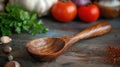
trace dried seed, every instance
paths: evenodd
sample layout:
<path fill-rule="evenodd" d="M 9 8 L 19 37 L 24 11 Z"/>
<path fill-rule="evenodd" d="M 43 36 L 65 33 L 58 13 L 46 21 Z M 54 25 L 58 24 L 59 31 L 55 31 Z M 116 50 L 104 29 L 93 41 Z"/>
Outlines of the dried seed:
<path fill-rule="evenodd" d="M 11 62 L 7 62 L 4 66 L 5 67 L 20 67 L 20 63 L 16 61 L 9 61 Z"/>
<path fill-rule="evenodd" d="M 12 55 L 9 55 L 8 58 L 9 61 L 12 61 L 14 59 Z"/>
<path fill-rule="evenodd" d="M 6 44 L 3 48 L 3 51 L 6 53 L 10 53 L 12 51 L 12 47 L 11 47 L 7 45 Z"/>

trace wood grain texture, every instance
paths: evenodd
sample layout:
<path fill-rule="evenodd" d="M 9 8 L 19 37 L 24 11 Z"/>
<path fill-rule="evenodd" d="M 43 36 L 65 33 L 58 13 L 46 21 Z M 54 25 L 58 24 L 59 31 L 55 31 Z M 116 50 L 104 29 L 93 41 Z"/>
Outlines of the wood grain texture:
<path fill-rule="evenodd" d="M 120 65 L 118 64 L 110 64 L 101 57 L 105 55 L 105 48 L 108 46 L 120 46 L 120 17 L 117 18 L 113 19 L 100 19 L 97 21 L 91 24 L 87 24 L 82 22 L 78 20 L 73 20 L 75 21 L 66 24 L 60 23 L 56 21 L 51 20 L 52 18 L 48 19 L 50 18 L 46 19 L 42 18 L 44 22 L 44 23 L 50 30 L 49 32 L 45 34 L 41 34 L 36 36 L 32 36 L 27 34 L 23 34 L 17 35 L 15 34 L 11 36 L 13 38 L 13 42 L 9 45 L 12 46 L 13 50 L 11 54 L 14 56 L 14 60 L 18 61 L 21 65 L 21 67 L 120 67 Z M 55 60 L 54 60 L 50 62 L 40 62 L 35 60 L 30 56 L 26 50 L 25 46 L 26 42 L 30 41 L 32 39 L 40 38 L 44 37 L 48 37 L 65 36 L 70 36 L 75 34 L 81 31 L 89 26 L 90 26 L 97 23 L 98 22 L 105 21 L 103 20 L 110 21 L 113 27 L 112 31 L 108 34 L 99 37 L 86 40 L 81 40 L 83 41 L 78 42 L 67 50 L 67 51 Z M 7 58 L 3 53 L 1 50 L 2 50 L 1 45 L 0 46 L 0 67 L 4 67 L 2 66 L 7 62 Z"/>
<path fill-rule="evenodd" d="M 95 25 L 89 27 L 81 32 L 74 36 L 66 37 L 61 37 L 55 38 L 49 37 L 48 39 L 48 37 L 36 39 L 33 40 L 28 42 L 26 45 L 26 48 L 30 54 L 32 54 L 33 57 L 34 55 L 37 60 L 48 61 L 54 60 L 56 58 L 69 48 L 69 47 L 78 41 L 81 40 L 93 37 L 102 35 L 107 33 L 111 31 L 112 27 L 110 23 L 111 22 L 100 22 Z"/>

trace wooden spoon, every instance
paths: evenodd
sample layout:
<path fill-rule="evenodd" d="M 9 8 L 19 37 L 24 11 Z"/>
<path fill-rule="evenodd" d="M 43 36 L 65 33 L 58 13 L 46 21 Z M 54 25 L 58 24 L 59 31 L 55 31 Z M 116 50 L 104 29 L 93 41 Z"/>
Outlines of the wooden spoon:
<path fill-rule="evenodd" d="M 109 22 L 99 22 L 101 23 L 97 23 L 96 25 L 91 26 L 79 33 L 73 36 L 65 37 L 57 37 L 59 38 L 55 37 L 57 38 L 53 37 L 50 37 L 40 38 L 29 41 L 26 45 L 27 51 L 34 57 L 38 60 L 45 61 L 50 61 L 56 58 L 60 55 L 72 45 L 78 41 L 81 40 L 93 37 L 102 35 L 107 33 L 111 31 L 112 26 L 111 25 Z"/>

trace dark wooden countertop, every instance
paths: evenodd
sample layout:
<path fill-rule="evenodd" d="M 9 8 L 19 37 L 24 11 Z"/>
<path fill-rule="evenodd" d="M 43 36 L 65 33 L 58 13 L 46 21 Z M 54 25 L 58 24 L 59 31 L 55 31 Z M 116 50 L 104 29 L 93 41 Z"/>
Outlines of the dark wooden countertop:
<path fill-rule="evenodd" d="M 12 55 L 14 56 L 14 60 L 20 61 L 21 67 L 120 67 L 120 65 L 107 63 L 102 57 L 105 53 L 105 48 L 108 46 L 120 46 L 120 17 L 117 18 L 113 19 L 100 19 L 97 21 L 91 24 L 84 23 L 78 20 L 72 21 L 74 22 L 66 23 L 60 23 L 56 21 L 54 21 L 50 19 L 43 19 L 45 26 L 49 28 L 49 32 L 48 32 L 45 34 L 39 34 L 35 36 L 34 36 L 27 34 L 23 34 L 15 35 L 17 34 L 12 35 L 13 40 L 11 44 L 9 45 L 13 47 Z M 35 61 L 27 52 L 25 48 L 25 46 L 26 42 L 32 39 L 44 37 L 68 36 L 74 35 L 74 34 L 79 32 L 86 28 L 87 27 L 100 21 L 104 21 L 105 20 L 110 21 L 113 27 L 112 31 L 109 33 L 105 35 L 98 37 L 90 39 L 84 40 L 78 42 L 74 45 L 69 48 L 65 53 L 60 56 L 55 60 L 50 62 L 43 62 Z M 0 67 L 4 67 L 3 66 L 7 61 L 5 55 L 2 53 L 1 46 L 0 44 Z"/>

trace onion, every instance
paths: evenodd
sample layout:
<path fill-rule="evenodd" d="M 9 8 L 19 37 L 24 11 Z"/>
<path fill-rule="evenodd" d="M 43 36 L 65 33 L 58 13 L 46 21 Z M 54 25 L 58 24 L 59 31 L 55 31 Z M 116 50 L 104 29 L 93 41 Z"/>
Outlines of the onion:
<path fill-rule="evenodd" d="M 85 5 L 91 2 L 90 0 L 70 0 L 73 2 L 78 6 Z"/>

